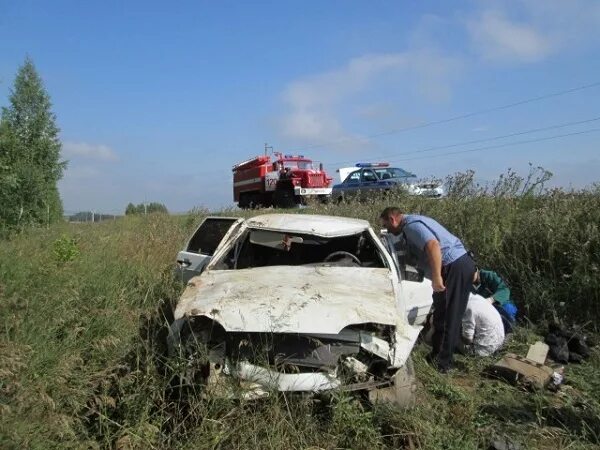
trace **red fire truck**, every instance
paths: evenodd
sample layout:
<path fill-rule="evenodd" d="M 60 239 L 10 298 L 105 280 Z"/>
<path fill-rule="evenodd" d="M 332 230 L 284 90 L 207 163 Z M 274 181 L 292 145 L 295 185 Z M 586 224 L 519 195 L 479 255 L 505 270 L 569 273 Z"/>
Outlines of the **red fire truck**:
<path fill-rule="evenodd" d="M 320 163 L 319 168 L 313 168 L 313 161 L 301 155 L 284 155 L 275 151 L 273 161 L 269 155 L 258 156 L 233 166 L 233 189 L 234 199 L 238 204 L 240 208 L 265 207 L 273 206 L 278 207 L 291 207 L 304 203 L 308 197 L 315 197 L 324 200 L 330 197 L 332 190 L 332 178 L 327 175 Z"/>

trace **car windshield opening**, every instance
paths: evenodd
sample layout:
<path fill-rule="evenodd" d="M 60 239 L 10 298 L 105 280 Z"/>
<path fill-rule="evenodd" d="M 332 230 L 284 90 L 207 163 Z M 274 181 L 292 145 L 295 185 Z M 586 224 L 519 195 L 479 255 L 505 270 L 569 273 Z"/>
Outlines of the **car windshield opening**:
<path fill-rule="evenodd" d="M 325 238 L 304 234 L 290 234 L 282 232 L 259 230 L 250 230 L 235 244 L 231 250 L 219 263 L 215 264 L 215 269 L 242 269 L 258 267 L 285 265 L 291 266 L 304 265 L 320 265 L 379 268 L 386 267 L 383 256 L 369 233 L 365 232 L 343 237 Z"/>
<path fill-rule="evenodd" d="M 188 252 L 197 253 L 201 253 L 207 255 L 212 255 L 225 235 L 229 230 L 236 219 L 224 218 L 207 218 L 197 230 L 191 239 L 186 249 Z"/>

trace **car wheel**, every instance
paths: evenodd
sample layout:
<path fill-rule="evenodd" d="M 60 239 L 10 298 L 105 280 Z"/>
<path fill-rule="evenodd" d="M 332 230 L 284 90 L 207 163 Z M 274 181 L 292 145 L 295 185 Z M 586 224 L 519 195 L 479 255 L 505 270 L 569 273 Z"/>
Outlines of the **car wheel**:
<path fill-rule="evenodd" d="M 239 197 L 238 207 L 241 209 L 246 209 L 250 207 L 250 198 L 248 194 L 246 193 L 241 193 Z"/>
<path fill-rule="evenodd" d="M 205 343 L 201 342 L 196 334 L 193 330 L 185 330 L 182 336 L 180 347 L 180 352 L 181 364 L 179 374 L 180 381 L 182 386 L 194 386 L 204 384 L 208 374 L 209 368 L 208 349 Z"/>
<path fill-rule="evenodd" d="M 179 378 L 182 386 L 196 386 L 206 384 L 211 375 L 215 374 L 216 369 L 219 373 L 223 366 L 224 356 L 225 330 L 219 325 L 209 319 L 201 317 L 191 319 L 194 323 L 187 322 L 180 328 L 179 343 L 176 349 L 179 356 Z"/>
<path fill-rule="evenodd" d="M 408 408 L 414 406 L 416 399 L 416 387 L 417 387 L 413 361 L 410 357 L 406 362 L 404 366 L 399 369 L 392 378 L 393 385 L 388 387 L 373 390 L 369 392 L 369 400 L 373 403 L 387 403 L 400 408 Z"/>
<path fill-rule="evenodd" d="M 283 189 L 281 190 L 277 190 L 273 195 L 273 202 L 275 206 L 283 208 L 292 208 L 296 206 L 296 202 L 293 190 L 287 189 Z"/>

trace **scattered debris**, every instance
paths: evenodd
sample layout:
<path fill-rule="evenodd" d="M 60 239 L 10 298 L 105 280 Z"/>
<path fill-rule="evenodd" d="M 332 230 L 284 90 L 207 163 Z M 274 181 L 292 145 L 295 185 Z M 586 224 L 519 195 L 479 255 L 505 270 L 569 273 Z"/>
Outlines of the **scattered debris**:
<path fill-rule="evenodd" d="M 542 364 L 536 363 L 518 355 L 509 353 L 493 365 L 486 369 L 485 373 L 493 377 L 503 379 L 512 384 L 522 384 L 536 388 L 543 388 L 547 386 L 554 372 L 553 369 Z"/>
<path fill-rule="evenodd" d="M 589 357 L 591 344 L 585 335 L 579 330 L 573 328 L 569 329 L 562 327 L 560 324 L 554 323 L 549 325 L 549 331 L 545 339 L 550 348 L 549 353 L 550 358 L 555 361 L 563 364 L 572 363 L 580 363 Z"/>
<path fill-rule="evenodd" d="M 538 340 L 535 344 L 531 345 L 527 354 L 526 358 L 532 361 L 540 364 L 544 364 L 549 350 L 549 346 L 539 341 Z"/>
<path fill-rule="evenodd" d="M 556 390 L 562 383 L 564 379 L 563 374 L 563 368 L 554 368 L 544 364 L 545 363 L 549 348 L 548 345 L 538 341 L 530 347 L 526 358 L 515 354 L 509 353 L 493 365 L 486 369 L 485 374 L 497 378 L 503 379 L 512 384 L 523 384 L 529 387 L 540 389 L 548 387 L 549 389 Z"/>
<path fill-rule="evenodd" d="M 564 380 L 564 377 L 562 373 L 555 371 L 552 375 L 552 380 L 553 385 L 558 386 L 562 384 Z"/>

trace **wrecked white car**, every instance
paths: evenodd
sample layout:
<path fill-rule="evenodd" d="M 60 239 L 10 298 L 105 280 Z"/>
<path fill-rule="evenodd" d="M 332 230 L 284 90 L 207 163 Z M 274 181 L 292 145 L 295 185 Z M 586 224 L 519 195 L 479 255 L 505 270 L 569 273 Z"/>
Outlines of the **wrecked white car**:
<path fill-rule="evenodd" d="M 184 357 L 186 382 L 203 385 L 205 389 L 219 394 L 258 397 L 276 391 L 322 392 L 335 389 L 366 392 L 373 402 L 382 399 L 404 404 L 411 399 L 414 385 L 410 354 L 432 302 L 430 284 L 402 262 L 393 250 L 391 237 L 377 235 L 367 221 L 340 217 L 292 214 L 267 214 L 248 219 L 229 219 L 229 226 L 214 235 L 224 237 L 220 242 L 204 243 L 214 249 L 200 275 L 191 278 L 176 307 L 170 335 L 170 348 Z"/>

